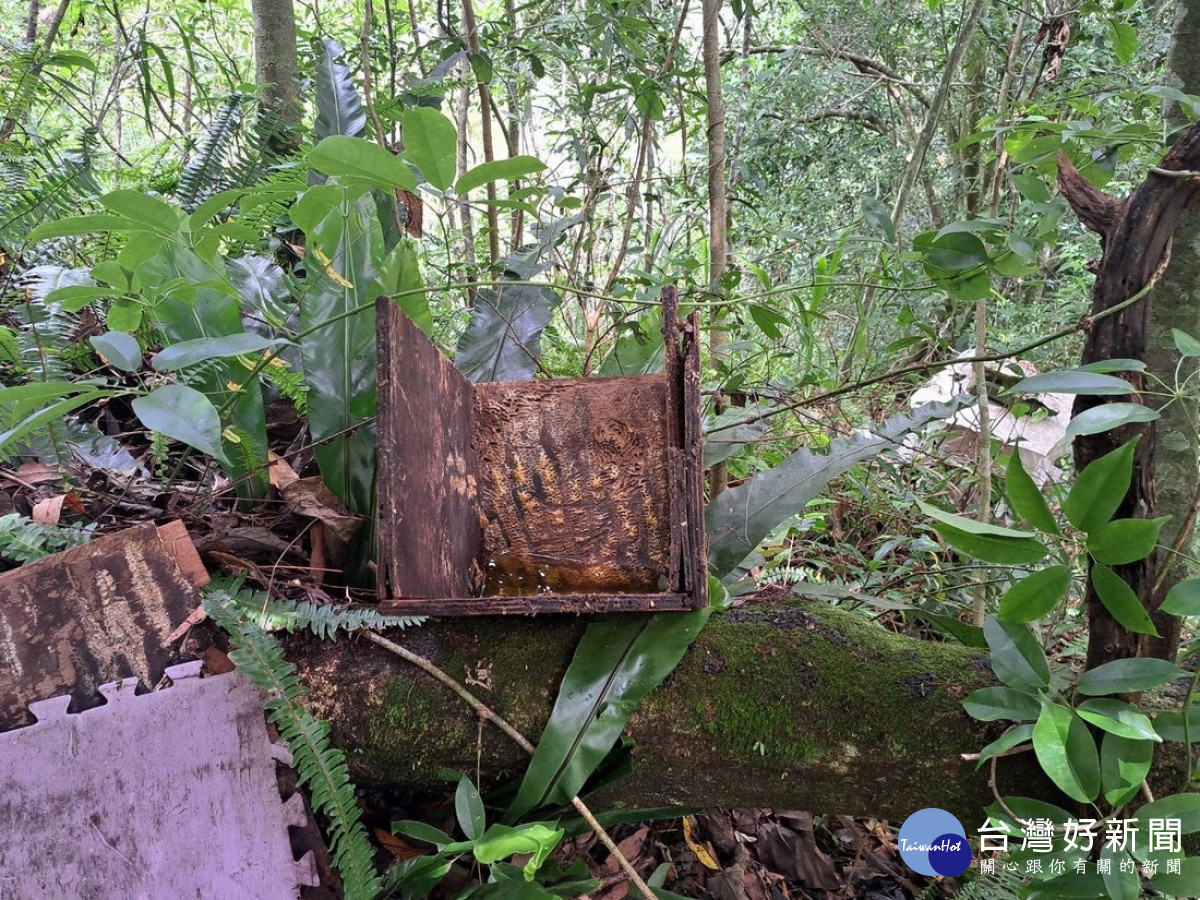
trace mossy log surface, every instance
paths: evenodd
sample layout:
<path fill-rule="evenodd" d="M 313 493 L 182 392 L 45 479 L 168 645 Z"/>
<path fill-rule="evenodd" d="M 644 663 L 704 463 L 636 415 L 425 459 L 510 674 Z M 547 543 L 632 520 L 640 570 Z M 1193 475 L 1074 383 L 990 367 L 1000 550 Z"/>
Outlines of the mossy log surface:
<path fill-rule="evenodd" d="M 635 741 L 633 775 L 591 797 L 597 809 L 659 807 L 777 807 L 902 819 L 919 808 L 936 805 L 972 822 L 991 801 L 986 769 L 980 772 L 960 754 L 976 752 L 1004 729 L 970 720 L 959 703 L 971 690 L 996 683 L 984 655 L 975 650 L 900 637 L 855 614 L 795 598 L 751 603 L 713 618 L 673 675 L 641 704 L 626 730 Z M 462 701 L 428 676 L 376 646 L 362 642 L 323 643 L 292 636 L 287 649 L 310 688 L 309 701 L 315 713 L 332 722 L 335 742 L 347 750 L 355 779 L 362 785 L 414 788 L 452 785 L 463 772 L 475 772 L 478 749 L 485 785 L 520 775 L 528 758 L 506 736 L 479 721 Z M 470 689 L 534 741 L 547 720 L 559 683 L 585 622 L 562 616 L 522 620 L 445 620 L 391 636 L 461 681 L 483 682 Z M 1048 795 L 1031 754 L 1004 760 L 1001 787 L 1007 793 Z"/>

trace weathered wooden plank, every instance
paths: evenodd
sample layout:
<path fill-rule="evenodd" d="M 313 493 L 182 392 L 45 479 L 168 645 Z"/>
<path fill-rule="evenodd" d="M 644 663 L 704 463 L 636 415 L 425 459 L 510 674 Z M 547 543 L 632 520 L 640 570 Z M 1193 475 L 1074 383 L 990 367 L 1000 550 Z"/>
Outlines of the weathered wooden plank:
<path fill-rule="evenodd" d="M 546 594 L 523 596 L 503 596 L 427 599 L 389 599 L 381 601 L 378 606 L 380 612 L 389 615 L 430 615 L 434 616 L 495 615 L 529 615 L 551 613 L 594 614 L 614 612 L 681 611 L 694 608 L 694 599 L 691 594 L 673 593 L 625 594 Z"/>
<path fill-rule="evenodd" d="M 703 487 L 703 433 L 701 410 L 700 320 L 698 311 L 692 311 L 683 327 L 683 395 L 682 399 L 684 468 L 683 490 L 688 539 L 684 565 L 690 567 L 691 574 L 685 585 L 692 596 L 695 609 L 708 605 L 708 577 L 707 538 L 704 515 L 705 507 Z"/>
<path fill-rule="evenodd" d="M 439 598 L 477 594 L 481 579 L 482 535 L 476 501 L 478 462 L 472 446 L 472 386 L 430 340 L 388 297 L 378 300 L 379 516 L 379 596 Z"/>
<path fill-rule="evenodd" d="M 210 577 L 186 528 L 182 521 L 176 520 L 157 527 L 159 539 L 163 542 L 165 549 L 174 559 L 183 574 L 194 587 L 199 588 L 209 583 Z"/>
<path fill-rule="evenodd" d="M 562 593 L 643 593 L 668 589 L 670 527 L 667 491 L 666 417 L 668 388 L 665 375 L 621 378 L 475 384 L 474 440 L 480 459 L 480 498 L 488 595 L 529 595 L 552 591 Z"/>
<path fill-rule="evenodd" d="M 0 731 L 31 723 L 26 704 L 57 694 L 71 693 L 75 711 L 98 706 L 102 701 L 95 691 L 103 683 L 136 676 L 144 687 L 153 687 L 161 678 L 165 667 L 181 660 L 168 643 L 169 636 L 198 603 L 196 590 L 151 522 L 94 540 L 0 575 Z"/>

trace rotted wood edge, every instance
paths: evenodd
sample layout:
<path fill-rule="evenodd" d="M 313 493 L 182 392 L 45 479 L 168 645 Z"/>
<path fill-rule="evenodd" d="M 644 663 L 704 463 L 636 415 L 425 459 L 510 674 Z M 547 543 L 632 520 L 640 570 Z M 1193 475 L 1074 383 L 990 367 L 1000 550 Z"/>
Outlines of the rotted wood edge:
<path fill-rule="evenodd" d="M 424 599 L 416 598 L 393 598 L 380 601 L 377 610 L 384 615 L 477 616 L 528 615 L 552 613 L 575 614 L 598 614 L 614 612 L 657 612 L 684 611 L 696 608 L 695 597 L 690 593 L 655 593 L 651 594 L 550 594 L 513 597 L 501 596 Z"/>

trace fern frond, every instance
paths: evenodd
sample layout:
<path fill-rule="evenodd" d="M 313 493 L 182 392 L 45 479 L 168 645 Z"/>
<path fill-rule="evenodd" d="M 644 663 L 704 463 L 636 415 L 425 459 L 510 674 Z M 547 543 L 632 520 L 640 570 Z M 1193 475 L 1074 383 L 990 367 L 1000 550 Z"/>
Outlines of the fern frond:
<path fill-rule="evenodd" d="M 13 251 L 23 247 L 28 233 L 37 225 L 86 210 L 103 191 L 94 176 L 92 162 L 96 149 L 97 136 L 94 128 L 86 128 L 81 136 L 79 144 L 60 153 L 52 144 L 40 144 L 27 148 L 25 153 L 6 153 L 0 167 L 0 247 Z"/>
<path fill-rule="evenodd" d="M 423 623 L 424 617 L 384 615 L 371 608 L 317 603 L 307 600 L 292 600 L 272 597 L 263 592 L 242 589 L 228 592 L 228 608 L 255 623 L 258 627 L 269 630 L 284 630 L 290 633 L 300 630 L 309 630 L 322 639 L 333 639 L 339 630 L 351 632 L 364 628 L 378 629 L 414 627 Z"/>
<path fill-rule="evenodd" d="M 347 900 L 373 900 L 382 891 L 382 880 L 374 866 L 372 849 L 362 822 L 344 753 L 330 744 L 328 724 L 315 718 L 300 702 L 305 690 L 294 667 L 285 658 L 277 642 L 254 622 L 243 616 L 231 602 L 234 595 L 218 590 L 206 599 L 205 607 L 210 617 L 230 635 L 233 648 L 230 657 L 238 667 L 255 685 L 270 695 L 266 705 L 267 715 L 289 746 L 300 781 L 308 789 L 313 807 L 328 819 L 329 843 L 334 865 L 341 875 Z"/>
<path fill-rule="evenodd" d="M 227 186 L 225 164 L 226 157 L 235 140 L 242 116 L 243 98 L 240 93 L 231 94 L 209 124 L 203 138 L 198 142 L 194 154 L 185 167 L 175 190 L 175 197 L 187 212 L 194 212 L 201 202 Z"/>

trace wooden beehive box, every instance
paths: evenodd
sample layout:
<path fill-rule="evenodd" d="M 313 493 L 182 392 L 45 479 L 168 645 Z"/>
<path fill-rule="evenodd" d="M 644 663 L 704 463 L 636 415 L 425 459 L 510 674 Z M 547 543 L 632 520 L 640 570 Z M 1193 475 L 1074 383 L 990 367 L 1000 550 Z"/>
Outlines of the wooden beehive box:
<path fill-rule="evenodd" d="M 680 325 L 674 288 L 663 289 L 666 373 L 657 375 L 471 384 L 392 301 L 384 297 L 378 304 L 379 407 L 379 588 L 382 611 L 433 615 L 686 610 L 707 604 L 706 559 L 703 524 L 698 327 L 696 313 Z"/>

